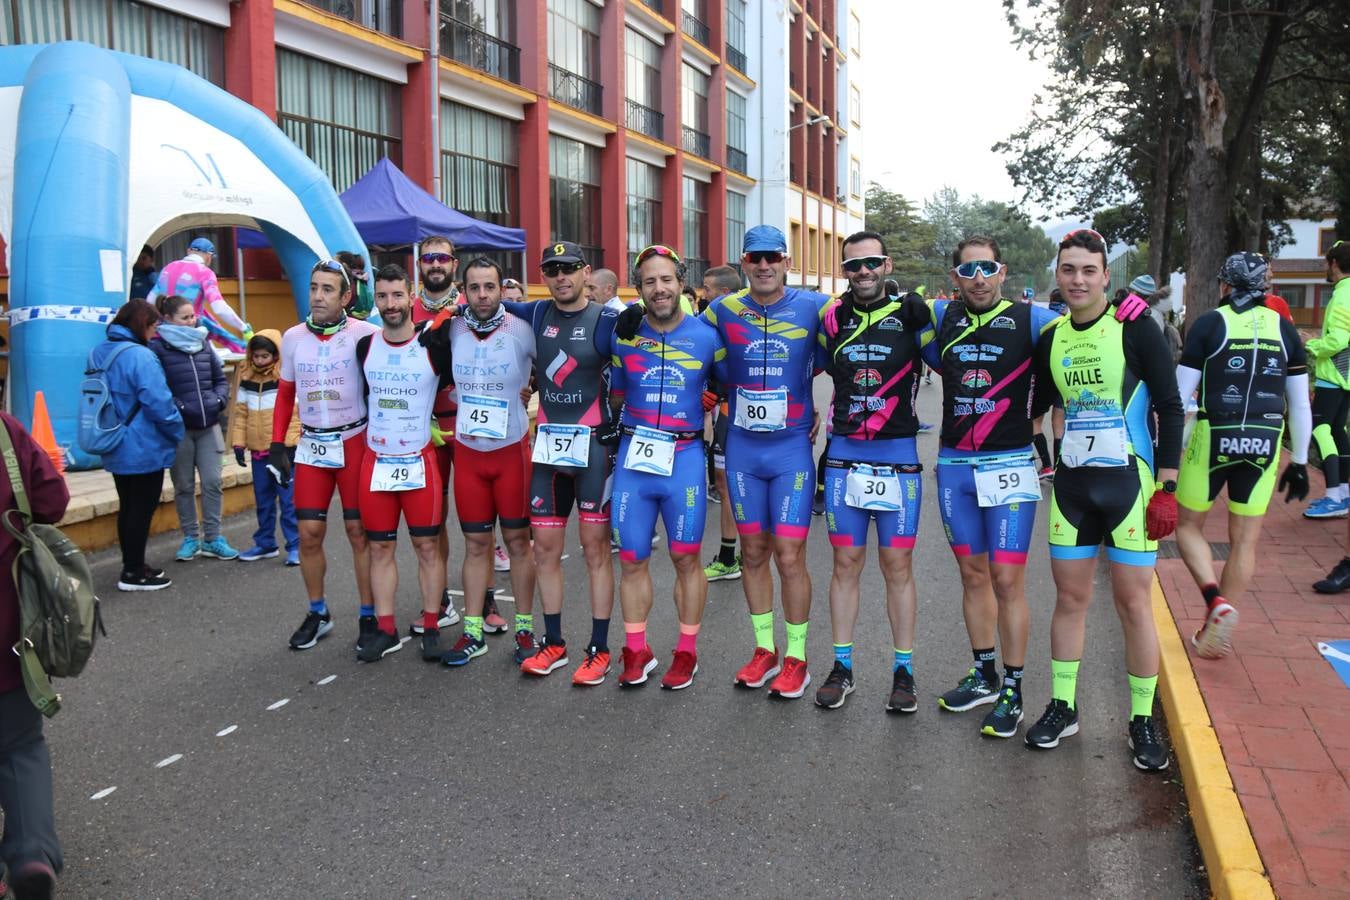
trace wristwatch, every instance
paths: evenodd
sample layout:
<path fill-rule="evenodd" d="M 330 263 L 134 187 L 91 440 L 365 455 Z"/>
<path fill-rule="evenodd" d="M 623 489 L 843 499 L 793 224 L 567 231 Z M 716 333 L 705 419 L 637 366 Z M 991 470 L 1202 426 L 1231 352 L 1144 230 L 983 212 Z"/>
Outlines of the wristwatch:
<path fill-rule="evenodd" d="M 1165 492 L 1171 494 L 1175 494 L 1177 487 L 1177 482 L 1174 480 L 1167 480 L 1160 483 L 1159 487 Z"/>

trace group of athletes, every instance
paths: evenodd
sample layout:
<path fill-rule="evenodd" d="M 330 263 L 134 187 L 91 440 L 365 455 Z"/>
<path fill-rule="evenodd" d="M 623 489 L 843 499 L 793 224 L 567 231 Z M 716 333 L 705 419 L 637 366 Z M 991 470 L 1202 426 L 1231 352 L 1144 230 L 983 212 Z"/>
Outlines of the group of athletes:
<path fill-rule="evenodd" d="M 829 592 L 834 664 L 814 696 L 821 708 L 838 709 L 855 689 L 853 638 L 869 531 L 875 526 L 894 651 L 887 712 L 918 710 L 913 660 L 917 603 L 912 564 L 922 493 L 916 399 L 925 364 L 942 377 L 943 413 L 935 475 L 943 524 L 960 573 L 972 664 L 966 677 L 936 700 L 951 713 L 987 707 L 980 733 L 1008 739 L 1020 729 L 1029 624 L 1024 575 L 1041 489 L 1032 451 L 1033 425 L 1053 406 L 1063 411 L 1047 528 L 1057 596 L 1051 627 L 1051 700 L 1023 738 L 1032 748 L 1049 749 L 1078 730 L 1075 690 L 1099 547 L 1106 545 L 1132 694 L 1128 741 L 1139 769 L 1166 769 L 1170 757 L 1152 717 L 1159 651 L 1150 603 L 1156 542 L 1178 526 L 1180 547 L 1204 592 L 1210 615 L 1193 640 L 1203 656 L 1225 653 L 1238 615 L 1231 604 L 1252 574 L 1237 543 L 1220 588 L 1198 523 L 1224 487 L 1234 516 L 1258 517 L 1273 493 L 1287 395 L 1294 457 L 1280 484 L 1292 496 L 1307 495 L 1307 377 L 1299 336 L 1257 299 L 1265 262 L 1245 253 L 1229 259 L 1220 277 L 1223 305 L 1195 322 L 1179 371 L 1144 303 L 1110 303 L 1105 242 L 1092 230 L 1070 232 L 1059 244 L 1055 275 L 1068 315 L 1001 297 L 1006 270 L 993 237 L 968 237 L 954 251 L 952 275 L 960 299 L 932 301 L 887 289 L 892 265 L 881 235 L 863 231 L 845 239 L 841 264 L 850 286 L 838 299 L 785 284 L 791 262 L 783 232 L 762 224 L 746 232 L 741 263 L 749 286 L 715 298 L 700 315 L 683 300 L 686 266 L 672 248 L 656 244 L 637 254 L 633 274 L 639 301 L 620 312 L 586 298 L 587 260 L 579 245 L 564 240 L 546 247 L 539 264 L 549 298 L 533 303 L 503 301 L 501 268 L 482 256 L 460 267 L 447 238 L 423 241 L 418 294 L 399 265 L 383 265 L 372 277 L 380 327 L 347 315 L 354 282 L 344 263 L 323 259 L 311 272 L 309 317 L 286 332 L 270 462 L 282 480 L 294 477 L 302 572 L 310 608 L 289 646 L 306 650 L 334 628 L 324 591 L 326 519 L 334 491 L 338 493 L 360 594 L 357 657 L 371 663 L 397 650 L 395 539 L 401 517 L 416 551 L 423 612 L 413 627 L 425 659 L 460 667 L 487 652 L 484 634 L 513 629 L 515 660 L 526 675 L 545 676 L 570 663 L 562 628 L 564 528 L 575 506 L 589 583 L 592 631 L 571 680 L 598 686 L 611 671 L 612 538 L 620 549 L 619 593 L 624 629 L 618 680 L 623 688 L 645 684 L 659 665 L 646 633 L 654 593 L 649 567 L 658 517 L 668 536 L 680 633 L 660 686 L 677 691 L 693 683 L 708 578 L 699 560 L 708 496 L 704 418 L 720 412 L 714 449 L 723 504 L 734 517 L 755 647 L 733 682 L 783 698 L 801 698 L 812 683 L 805 656 L 813 587 L 805 556 L 815 482 L 813 378 L 827 372 L 835 390 L 827 419 L 825 517 L 834 558 Z M 448 491 L 465 539 L 463 633 L 452 643 L 441 631 L 460 620 L 446 587 Z M 509 559 L 515 622 L 508 624 L 491 601 L 494 532 L 499 526 Z M 1198 391 L 1201 416 L 1183 462 L 1183 396 Z M 293 459 L 283 439 L 297 404 L 303 431 Z M 785 640 L 775 632 L 773 564 L 779 577 Z M 533 609 L 537 584 L 545 632 L 536 638 Z M 531 437 L 526 406 L 538 394 L 537 432 Z"/>

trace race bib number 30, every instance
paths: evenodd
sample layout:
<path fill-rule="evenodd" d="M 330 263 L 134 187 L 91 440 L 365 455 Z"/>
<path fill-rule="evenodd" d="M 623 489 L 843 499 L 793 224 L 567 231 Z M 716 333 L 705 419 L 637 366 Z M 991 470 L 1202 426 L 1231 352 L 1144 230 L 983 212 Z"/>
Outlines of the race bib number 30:
<path fill-rule="evenodd" d="M 676 449 L 676 440 L 674 436 L 666 432 L 638 426 L 629 440 L 628 450 L 624 460 L 624 467 L 629 470 L 649 473 L 668 477 L 672 474 L 674 457 Z"/>
<path fill-rule="evenodd" d="M 419 454 L 411 456 L 377 456 L 372 471 L 370 489 L 375 492 L 393 492 L 417 490 L 426 486 L 424 458 Z"/>
<path fill-rule="evenodd" d="M 297 449 L 296 463 L 322 468 L 339 469 L 343 468 L 345 463 L 344 446 L 339 433 L 320 434 L 302 433 Z"/>
<path fill-rule="evenodd" d="M 1068 419 L 1060 457 L 1061 463 L 1068 467 L 1121 467 L 1128 464 L 1129 456 L 1125 420 L 1119 416 L 1101 416 L 1097 417 L 1075 417 Z"/>
<path fill-rule="evenodd" d="M 768 432 L 780 430 L 786 427 L 788 400 L 786 389 L 755 391 L 737 388 L 737 406 L 734 421 L 736 426 L 745 430 L 759 432 Z"/>
<path fill-rule="evenodd" d="M 974 477 L 977 494 L 978 505 L 985 508 L 1039 500 L 1041 496 L 1038 475 L 1031 461 L 1026 458 L 980 464 L 975 467 Z"/>
<path fill-rule="evenodd" d="M 548 423 L 539 425 L 532 456 L 532 462 L 550 465 L 586 468 L 589 464 L 589 457 L 591 429 L 583 425 L 564 425 Z"/>
<path fill-rule="evenodd" d="M 462 394 L 459 398 L 459 404 L 456 419 L 456 429 L 459 434 L 468 437 L 502 439 L 506 437 L 508 421 L 508 400 L 469 394 Z"/>
<path fill-rule="evenodd" d="M 901 488 L 899 477 L 893 468 L 888 466 L 873 466 L 859 463 L 852 465 L 845 480 L 845 503 L 854 508 L 887 512 L 899 511 L 902 507 Z"/>

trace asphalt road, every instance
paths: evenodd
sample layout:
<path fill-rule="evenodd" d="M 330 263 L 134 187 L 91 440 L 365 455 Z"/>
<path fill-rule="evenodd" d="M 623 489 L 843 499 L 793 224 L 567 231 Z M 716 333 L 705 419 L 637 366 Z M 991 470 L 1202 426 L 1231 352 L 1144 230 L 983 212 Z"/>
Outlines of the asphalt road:
<path fill-rule="evenodd" d="M 99 554 L 94 564 L 109 630 L 84 677 L 62 685 L 67 705 L 47 730 L 56 769 L 58 821 L 68 862 L 61 895 L 76 898 L 561 896 L 598 892 L 611 896 L 1206 896 L 1207 887 L 1175 767 L 1162 777 L 1136 771 L 1125 746 L 1128 692 L 1116 618 L 1101 578 L 1079 685 L 1083 732 L 1048 754 L 977 734 L 983 710 L 958 715 L 939 711 L 934 697 L 956 683 L 970 665 L 956 572 L 931 498 L 925 505 L 916 559 L 921 604 L 915 662 L 922 707 L 913 717 L 886 716 L 890 647 L 878 570 L 866 571 L 855 664 L 859 687 L 842 711 L 731 688 L 732 677 L 753 646 L 741 586 L 735 582 L 711 585 L 696 684 L 682 692 L 618 690 L 614 678 L 598 688 L 574 689 L 565 670 L 543 680 L 525 680 L 510 661 L 509 636 L 489 637 L 491 652 L 460 671 L 423 663 L 411 644 L 378 664 L 360 665 L 351 650 L 357 611 L 344 539 L 330 533 L 330 602 L 340 626 L 313 651 L 291 652 L 285 641 L 305 613 L 300 576 L 276 562 L 172 562 L 176 536 L 154 539 L 150 556 L 176 579 L 171 590 L 149 594 L 118 594 L 116 553 Z M 1053 602 L 1042 515 L 1028 580 L 1034 623 L 1027 678 L 1028 726 L 1048 699 L 1048 621 Z M 829 671 L 828 542 L 818 520 L 808 548 L 816 603 L 808 649 L 817 685 Z M 648 635 L 665 670 L 676 635 L 669 559 L 657 553 L 657 603 Z M 579 649 L 589 632 L 581 554 L 571 551 L 564 634 Z M 403 542 L 400 622 L 415 612 L 415 563 Z M 228 522 L 227 537 L 243 548 L 253 527 L 247 515 Z M 937 384 L 920 392 L 926 418 L 936 421 Z M 920 448 L 931 463 L 937 438 L 924 436 Z M 716 506 L 704 547 L 716 547 Z M 611 646 L 623 644 L 617 606 Z"/>

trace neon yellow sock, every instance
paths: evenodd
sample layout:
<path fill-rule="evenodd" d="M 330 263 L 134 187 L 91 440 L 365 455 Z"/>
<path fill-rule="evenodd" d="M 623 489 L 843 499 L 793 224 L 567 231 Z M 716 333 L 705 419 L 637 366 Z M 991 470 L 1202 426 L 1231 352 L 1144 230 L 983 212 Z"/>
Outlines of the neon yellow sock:
<path fill-rule="evenodd" d="M 809 623 L 805 622 L 799 623 L 784 622 L 787 636 L 787 643 L 785 655 L 803 660 L 806 658 L 806 639 Z"/>
<path fill-rule="evenodd" d="M 475 640 L 483 640 L 484 616 L 466 616 L 464 618 L 464 634 Z"/>
<path fill-rule="evenodd" d="M 533 631 L 533 618 L 532 614 L 520 614 L 518 613 L 514 615 L 514 631 L 518 633 L 522 631 Z"/>
<path fill-rule="evenodd" d="M 755 636 L 756 646 L 771 652 L 775 652 L 774 629 L 774 619 L 772 611 L 760 614 L 751 613 L 750 617 Z"/>
<path fill-rule="evenodd" d="M 1061 660 L 1051 659 L 1052 685 L 1052 699 L 1065 701 L 1071 709 L 1075 708 L 1075 702 L 1076 684 L 1080 660 Z"/>
<path fill-rule="evenodd" d="M 1129 674 L 1128 678 L 1131 692 L 1131 717 L 1140 716 L 1152 716 L 1155 692 L 1158 679 L 1157 675 L 1145 677 Z"/>

